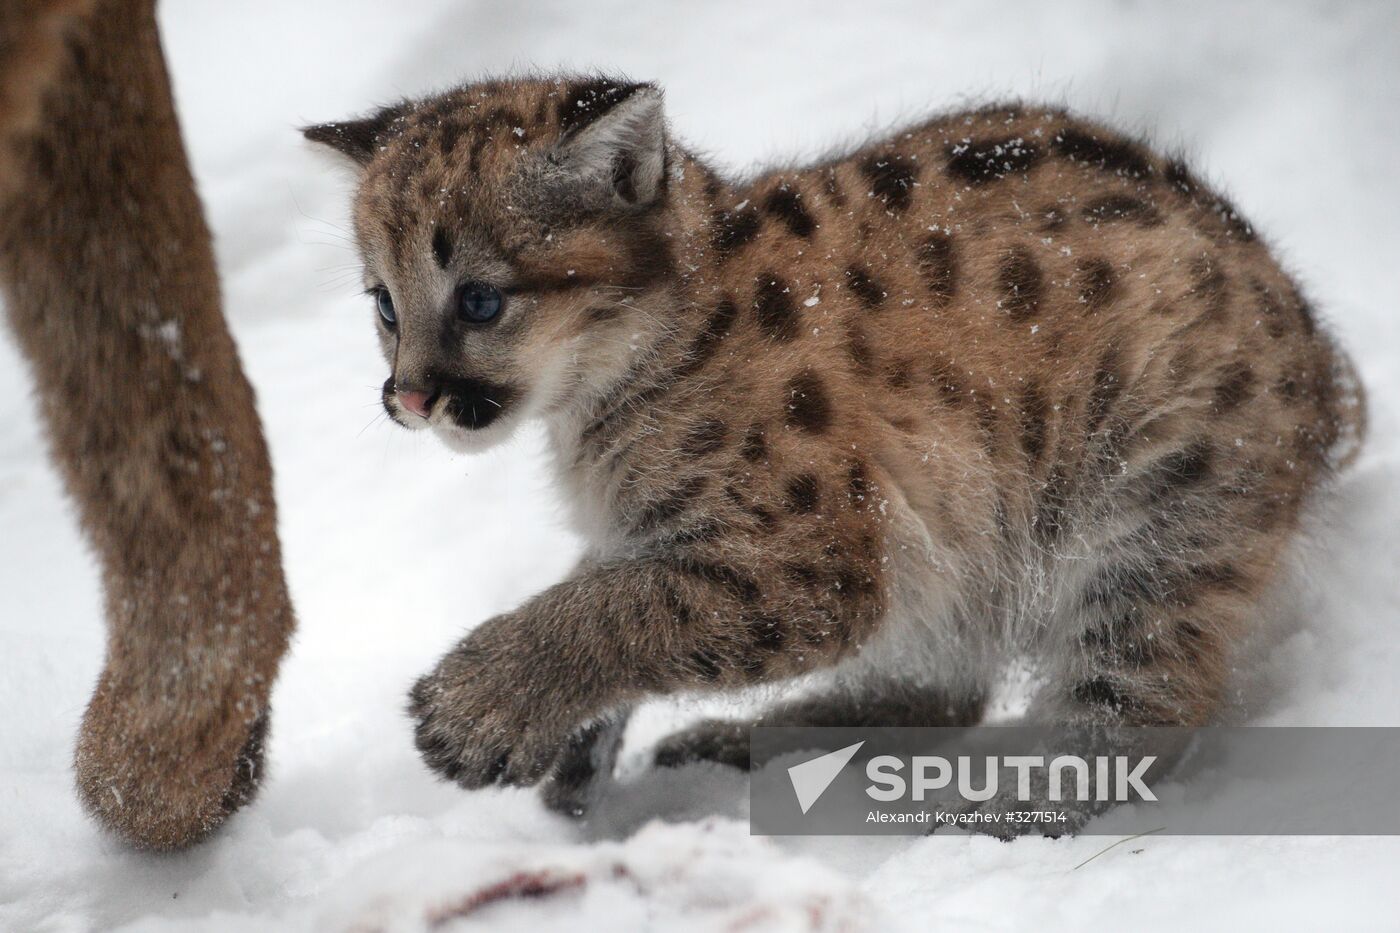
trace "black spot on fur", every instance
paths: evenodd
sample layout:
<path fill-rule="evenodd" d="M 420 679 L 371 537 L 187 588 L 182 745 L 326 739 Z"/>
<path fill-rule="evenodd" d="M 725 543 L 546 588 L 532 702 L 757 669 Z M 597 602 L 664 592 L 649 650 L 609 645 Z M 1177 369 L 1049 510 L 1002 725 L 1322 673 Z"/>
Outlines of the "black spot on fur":
<path fill-rule="evenodd" d="M 1012 247 L 1003 257 L 998 268 L 998 280 L 1003 296 L 999 306 L 1014 319 L 1020 320 L 1033 316 L 1039 312 L 1043 286 L 1043 273 L 1027 247 Z"/>
<path fill-rule="evenodd" d="M 714 249 L 721 259 L 728 257 L 753 241 L 761 229 L 761 217 L 750 205 L 742 210 L 726 211 L 716 211 L 712 218 L 712 241 Z"/>
<path fill-rule="evenodd" d="M 730 334 L 739 314 L 738 307 L 734 301 L 726 297 L 720 301 L 691 344 L 687 366 L 687 370 L 691 372 L 699 370 L 715 355 L 722 340 Z"/>
<path fill-rule="evenodd" d="M 709 475 L 699 474 L 685 479 L 645 506 L 633 524 L 633 531 L 642 533 L 664 525 L 684 513 L 704 491 L 709 482 Z"/>
<path fill-rule="evenodd" d="M 1041 160 L 1042 153 L 1039 147 L 1019 137 L 1010 137 L 1002 139 L 953 145 L 949 149 L 946 169 L 949 175 L 968 184 L 977 185 L 993 181 L 1011 174 L 1027 172 Z"/>
<path fill-rule="evenodd" d="M 952 363 L 944 357 L 936 355 L 928 361 L 932 380 L 944 402 L 954 406 L 962 406 L 967 399 L 968 394 Z"/>
<path fill-rule="evenodd" d="M 1021 430 L 1021 443 L 1032 468 L 1039 463 L 1044 451 L 1048 427 L 1047 421 L 1050 409 L 1046 396 L 1038 384 L 1032 383 L 1023 390 L 1020 398 Z"/>
<path fill-rule="evenodd" d="M 707 520 L 688 525 L 666 539 L 667 546 L 676 547 L 689 547 L 714 541 L 726 533 L 726 528 L 722 522 L 711 520 Z"/>
<path fill-rule="evenodd" d="M 487 148 L 497 141 L 499 135 L 525 123 L 524 118 L 516 111 L 503 107 L 496 107 L 477 120 L 472 129 L 474 138 L 468 154 L 469 171 L 476 172 L 480 170 Z M 512 140 L 518 143 L 520 140 L 511 135 Z M 417 147 L 414 151 L 422 152 Z M 493 148 L 493 153 L 499 150 Z"/>
<path fill-rule="evenodd" d="M 1216 388 L 1214 396 L 1214 405 L 1216 413 L 1225 414 L 1233 411 L 1253 396 L 1256 379 L 1252 368 L 1243 362 L 1236 362 L 1226 368 L 1221 381 Z"/>
<path fill-rule="evenodd" d="M 813 590 L 823 586 L 825 582 L 822 573 L 810 565 L 789 563 L 784 565 L 783 570 L 784 575 L 793 586 L 803 590 Z"/>
<path fill-rule="evenodd" d="M 1263 318 L 1264 325 L 1270 337 L 1276 339 L 1284 337 L 1288 332 L 1288 324 L 1285 317 L 1283 305 L 1279 295 L 1271 288 L 1256 278 L 1251 278 L 1249 283 L 1256 300 L 1256 306 Z"/>
<path fill-rule="evenodd" d="M 862 532 L 857 543 L 857 553 L 867 560 L 873 561 L 877 560 L 881 555 L 881 549 L 879 541 L 876 536 L 868 532 Z"/>
<path fill-rule="evenodd" d="M 720 419 L 707 419 L 696 424 L 687 434 L 680 446 L 681 453 L 690 458 L 702 457 L 715 452 L 723 447 L 728 435 L 728 426 Z"/>
<path fill-rule="evenodd" d="M 1199 320 L 1203 323 L 1220 320 L 1226 313 L 1229 303 L 1229 280 L 1217 259 L 1207 256 L 1201 256 L 1191 262 L 1190 271 L 1192 279 L 1191 294 L 1201 299 L 1205 306 L 1205 312 Z"/>
<path fill-rule="evenodd" d="M 1067 128 L 1056 135 L 1052 143 L 1056 153 L 1075 162 L 1095 167 L 1102 170 L 1137 179 L 1144 178 L 1152 174 L 1152 166 L 1148 156 L 1142 147 L 1130 141 L 1071 128 Z"/>
<path fill-rule="evenodd" d="M 1207 229 L 1208 234 L 1217 235 L 1222 232 L 1226 238 L 1232 238 L 1247 242 L 1253 241 L 1256 235 L 1252 226 L 1236 209 L 1228 199 L 1213 192 L 1195 178 L 1186 164 L 1181 159 L 1173 159 L 1167 165 L 1165 176 L 1170 186 L 1198 208 L 1213 216 L 1217 229 Z"/>
<path fill-rule="evenodd" d="M 741 457 L 750 462 L 758 462 L 767 458 L 767 451 L 766 432 L 760 424 L 753 424 L 748 428 L 741 443 L 740 449 Z"/>
<path fill-rule="evenodd" d="M 815 511 L 820 501 L 820 487 L 816 476 L 811 473 L 803 473 L 790 478 L 786 484 L 785 507 L 794 514 L 807 514 Z"/>
<path fill-rule="evenodd" d="M 870 494 L 870 485 L 865 464 L 857 459 L 851 466 L 848 472 L 847 483 L 847 492 L 850 503 L 858 509 L 864 506 Z"/>
<path fill-rule="evenodd" d="M 953 239 L 948 233 L 933 232 L 919 245 L 916 255 L 917 266 L 930 295 L 937 304 L 945 304 L 953 299 L 957 289 L 957 261 Z"/>
<path fill-rule="evenodd" d="M 762 614 L 753 617 L 746 622 L 746 628 L 750 642 L 757 651 L 767 653 L 775 653 L 783 649 L 787 640 L 781 620 L 775 616 Z"/>
<path fill-rule="evenodd" d="M 691 664 L 700 680 L 707 682 L 716 682 L 722 673 L 718 656 L 712 652 L 704 649 L 693 651 L 690 658 Z"/>
<path fill-rule="evenodd" d="M 835 584 L 838 595 L 842 598 L 847 600 L 856 599 L 873 594 L 877 588 L 874 578 L 868 573 L 856 567 L 847 567 L 837 570 Z"/>
<path fill-rule="evenodd" d="M 442 227 L 438 226 L 434 228 L 432 240 L 432 251 L 439 268 L 446 269 L 451 261 L 453 250 L 453 245 L 449 233 Z"/>
<path fill-rule="evenodd" d="M 747 604 L 757 602 L 761 597 L 761 590 L 753 580 L 726 565 L 707 562 L 683 556 L 674 556 L 665 561 L 671 568 L 684 575 L 721 588 L 735 598 Z"/>
<path fill-rule="evenodd" d="M 1147 565 L 1126 561 L 1101 567 L 1089 578 L 1081 595 L 1081 601 L 1086 608 L 1115 612 L 1113 621 L 1118 629 L 1132 628 L 1140 614 L 1140 604 L 1163 605 L 1177 605 L 1173 582 L 1157 563 Z"/>
<path fill-rule="evenodd" d="M 522 125 L 527 122 L 519 111 L 503 106 L 498 106 L 489 111 L 478 123 L 483 130 L 491 131 L 503 129 L 512 130 L 516 127 L 526 128 Z M 633 91 L 629 90 L 624 97 L 629 95 Z M 634 90 L 641 85 L 633 85 Z"/>
<path fill-rule="evenodd" d="M 800 193 L 784 186 L 776 189 L 769 194 L 764 203 L 764 210 L 771 215 L 783 221 L 791 232 L 796 236 L 804 238 L 810 237 L 816 226 L 812 218 L 803 205 Z"/>
<path fill-rule="evenodd" d="M 1106 708 L 1118 713 L 1128 712 L 1137 708 L 1140 704 L 1121 690 L 1105 677 L 1096 677 L 1077 684 L 1073 689 L 1072 694 L 1075 700 L 1086 705 Z"/>
<path fill-rule="evenodd" d="M 545 124 L 548 118 L 550 106 L 550 96 L 539 96 L 530 122 L 537 126 Z"/>
<path fill-rule="evenodd" d="M 912 360 L 905 359 L 891 361 L 885 372 L 885 381 L 887 386 L 896 391 L 902 391 L 910 389 L 914 364 Z"/>
<path fill-rule="evenodd" d="M 767 507 L 757 504 L 747 506 L 746 511 L 753 517 L 758 524 L 760 529 L 765 532 L 771 532 L 778 526 L 778 517 Z"/>
<path fill-rule="evenodd" d="M 557 116 L 562 135 L 569 135 L 590 124 L 641 89 L 650 86 L 645 84 L 616 82 L 603 79 L 596 79 L 573 83 L 566 89 L 557 106 Z M 516 125 L 524 122 L 517 120 Z"/>
<path fill-rule="evenodd" d="M 1248 582 L 1239 567 L 1227 561 L 1215 561 L 1188 566 L 1178 574 L 1185 584 L 1207 590 L 1247 590 Z"/>
<path fill-rule="evenodd" d="M 1116 352 L 1111 349 L 1105 352 L 1094 375 L 1093 383 L 1086 408 L 1088 420 L 1086 432 L 1090 435 L 1097 433 L 1107 418 L 1115 402 L 1123 392 L 1122 377 Z"/>
<path fill-rule="evenodd" d="M 1077 281 L 1080 300 L 1090 311 L 1096 311 L 1111 303 L 1115 296 L 1116 286 L 1116 275 L 1111 263 L 1101 257 L 1080 261 L 1077 270 Z"/>
<path fill-rule="evenodd" d="M 887 296 L 885 289 L 871 277 L 869 271 L 863 267 L 854 265 L 847 268 L 845 275 L 850 288 L 865 307 L 873 309 L 879 307 Z"/>
<path fill-rule="evenodd" d="M 1200 441 L 1160 458 L 1144 470 L 1142 481 L 1146 498 L 1156 504 L 1167 504 L 1175 495 L 1203 483 L 1211 476 L 1213 452 L 1206 442 Z"/>
<path fill-rule="evenodd" d="M 803 370 L 788 383 L 788 398 L 786 408 L 786 420 L 789 425 L 811 433 L 822 433 L 829 427 L 832 417 L 831 407 L 824 384 L 812 370 Z"/>
<path fill-rule="evenodd" d="M 1144 200 L 1127 195 L 1117 194 L 1097 198 L 1085 206 L 1082 212 L 1084 218 L 1095 225 L 1112 222 L 1133 222 L 1144 227 L 1156 226 L 1162 223 L 1162 217 L 1155 207 Z"/>
<path fill-rule="evenodd" d="M 868 157 L 860 166 L 862 172 L 870 181 L 872 195 L 880 200 L 889 211 L 901 212 L 909 208 L 912 202 L 913 188 L 917 179 L 917 166 L 913 161 L 894 153 Z"/>
<path fill-rule="evenodd" d="M 798 309 L 791 296 L 788 284 L 773 273 L 764 273 L 758 277 L 753 305 L 759 326 L 768 337 L 781 341 L 790 341 L 797 337 L 799 324 Z"/>
<path fill-rule="evenodd" d="M 625 382 L 606 397 L 595 409 L 599 414 L 582 431 L 581 438 L 590 445 L 609 438 L 628 423 L 628 418 L 622 416 L 624 412 L 639 410 L 653 403 L 673 390 L 678 380 L 678 373 L 674 371 L 658 379 Z"/>
<path fill-rule="evenodd" d="M 1087 583 L 1082 599 L 1087 607 L 1107 608 L 1124 614 L 1143 604 L 1181 609 L 1195 605 L 1203 594 L 1213 591 L 1239 589 L 1243 583 L 1243 576 L 1235 565 L 1223 560 L 1179 567 L 1175 565 L 1123 563 L 1110 565 L 1097 572 Z"/>
<path fill-rule="evenodd" d="M 1195 663 L 1214 648 L 1212 640 L 1200 626 L 1188 621 L 1183 621 L 1178 623 L 1175 629 L 1176 640 L 1179 651 L 1189 661 Z"/>

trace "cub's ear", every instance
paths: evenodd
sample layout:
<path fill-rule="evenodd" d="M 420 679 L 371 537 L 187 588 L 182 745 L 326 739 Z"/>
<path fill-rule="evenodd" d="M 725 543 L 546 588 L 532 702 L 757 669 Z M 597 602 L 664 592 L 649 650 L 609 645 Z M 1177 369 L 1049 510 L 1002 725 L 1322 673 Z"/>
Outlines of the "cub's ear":
<path fill-rule="evenodd" d="M 301 129 L 303 136 L 310 141 L 328 146 L 348 157 L 361 166 L 368 164 L 396 122 L 402 118 L 408 109 L 403 103 L 383 108 L 370 116 L 360 119 L 307 126 Z"/>
<path fill-rule="evenodd" d="M 644 207 L 655 201 L 665 188 L 665 122 L 661 89 L 649 84 L 630 84 L 595 81 L 576 88 L 561 105 L 560 121 L 564 132 L 556 148 L 555 158 L 587 184 L 606 186 L 617 203 L 629 207 Z"/>

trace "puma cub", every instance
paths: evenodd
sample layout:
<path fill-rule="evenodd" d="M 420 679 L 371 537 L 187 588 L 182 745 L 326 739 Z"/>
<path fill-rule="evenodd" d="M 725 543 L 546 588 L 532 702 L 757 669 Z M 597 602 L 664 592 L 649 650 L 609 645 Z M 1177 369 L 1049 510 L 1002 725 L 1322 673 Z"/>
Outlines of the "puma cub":
<path fill-rule="evenodd" d="M 468 634 L 410 693 L 418 746 L 430 767 L 465 787 L 550 781 L 552 799 L 569 806 L 608 756 L 628 707 L 649 695 L 750 686 L 826 669 L 829 691 L 770 710 L 763 723 L 938 725 L 974 723 L 1008 657 L 1031 657 L 1039 665 L 1033 722 L 1204 724 L 1221 705 L 1233 647 L 1258 620 L 1260 594 L 1275 577 L 1308 497 L 1352 454 L 1362 435 L 1363 401 L 1348 364 L 1252 226 L 1183 165 L 1109 129 L 1051 108 L 1014 104 L 943 116 L 807 167 L 780 167 L 738 182 L 720 175 L 670 137 L 657 86 L 589 77 L 487 81 L 304 132 L 359 165 L 353 221 L 389 371 L 382 402 L 395 421 L 469 452 L 500 442 L 533 417 L 546 423 L 556 472 L 589 550 L 573 576 Z M 709 723 L 662 745 L 663 764 L 698 756 L 744 762 L 743 724 Z"/>

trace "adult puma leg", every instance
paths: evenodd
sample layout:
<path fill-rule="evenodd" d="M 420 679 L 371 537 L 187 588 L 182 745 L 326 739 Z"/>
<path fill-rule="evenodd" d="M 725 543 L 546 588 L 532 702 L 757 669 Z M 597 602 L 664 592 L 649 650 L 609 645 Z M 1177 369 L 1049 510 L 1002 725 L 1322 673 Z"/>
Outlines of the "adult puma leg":
<path fill-rule="evenodd" d="M 133 844 L 160 849 L 182 847 L 205 836 L 252 796 L 261 775 L 270 689 L 294 621 L 281 569 L 269 460 L 250 390 L 223 318 L 209 236 L 184 153 L 150 0 L 21 1 L 0 4 L 0 276 L 10 325 L 30 365 L 51 448 L 102 567 L 108 629 L 106 664 L 82 724 L 75 764 L 80 797 L 98 821 Z"/>

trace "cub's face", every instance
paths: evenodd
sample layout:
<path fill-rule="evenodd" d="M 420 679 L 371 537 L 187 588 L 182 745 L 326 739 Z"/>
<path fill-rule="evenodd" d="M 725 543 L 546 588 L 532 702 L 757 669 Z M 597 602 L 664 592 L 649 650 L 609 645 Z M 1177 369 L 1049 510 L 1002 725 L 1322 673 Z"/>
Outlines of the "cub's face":
<path fill-rule="evenodd" d="M 464 88 L 426 101 L 390 107 L 364 120 L 309 127 L 306 136 L 350 156 L 362 173 L 354 204 L 354 228 L 378 335 L 391 371 L 383 386 L 383 404 L 393 420 L 413 430 L 431 428 L 454 450 L 480 450 L 506 439 L 526 417 L 559 412 L 601 390 L 668 326 L 664 300 L 671 271 L 664 121 L 659 91 L 647 85 L 591 80 L 492 83 Z"/>

